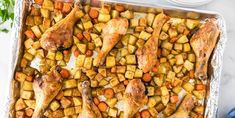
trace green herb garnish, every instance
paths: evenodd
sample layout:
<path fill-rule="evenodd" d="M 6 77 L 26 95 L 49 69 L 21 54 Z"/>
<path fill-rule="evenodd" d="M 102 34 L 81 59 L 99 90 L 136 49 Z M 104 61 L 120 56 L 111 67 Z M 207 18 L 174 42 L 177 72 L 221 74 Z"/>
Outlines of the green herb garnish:
<path fill-rule="evenodd" d="M 14 0 L 0 0 L 0 20 L 1 18 L 0 22 L 0 26 L 6 22 L 6 21 L 10 20 L 11 24 L 11 27 L 13 22 L 14 16 L 14 11 L 13 13 L 14 9 L 13 11 L 14 7 Z M 0 28 L 0 32 L 7 32 L 10 30 L 3 28 L 5 29 Z"/>

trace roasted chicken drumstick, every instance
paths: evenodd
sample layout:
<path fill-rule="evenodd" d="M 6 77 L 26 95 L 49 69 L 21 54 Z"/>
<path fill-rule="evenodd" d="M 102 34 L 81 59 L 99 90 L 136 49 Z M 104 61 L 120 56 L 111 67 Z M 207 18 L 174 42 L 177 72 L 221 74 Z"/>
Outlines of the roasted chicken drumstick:
<path fill-rule="evenodd" d="M 81 118 L 102 118 L 102 116 L 98 108 L 93 102 L 91 94 L 90 82 L 89 81 L 85 81 L 83 82 L 82 82 L 81 86 L 80 91 L 82 95 L 83 104 L 82 105 L 82 111 L 79 116 Z"/>
<path fill-rule="evenodd" d="M 93 64 L 96 66 L 101 65 L 102 65 L 105 60 L 106 55 L 108 54 L 110 50 L 114 47 L 121 38 L 121 34 L 122 35 L 126 34 L 127 30 L 129 24 L 127 19 L 125 18 L 117 18 L 109 21 L 104 27 L 102 31 L 103 40 L 103 44 L 101 49 L 98 54 L 98 55 L 95 59 Z"/>
<path fill-rule="evenodd" d="M 218 35 L 219 37 L 219 32 L 220 32 L 215 19 L 208 19 L 205 24 L 203 24 L 197 32 L 191 37 L 190 42 L 191 45 L 194 52 L 195 52 L 196 58 L 196 65 L 195 76 L 198 78 L 204 79 L 207 78 L 207 73 L 208 61 L 213 50 L 217 41 Z"/>
<path fill-rule="evenodd" d="M 145 87 L 143 83 L 140 79 L 134 79 L 130 81 L 127 86 L 124 94 L 124 118 L 133 118 L 136 112 L 147 103 L 147 96 L 145 94 Z"/>
<path fill-rule="evenodd" d="M 65 18 L 58 22 L 54 25 L 45 31 L 45 32 L 40 39 L 40 43 L 42 48 L 46 50 L 51 50 L 55 51 L 59 48 L 65 49 L 71 47 L 73 42 L 73 38 L 72 40 L 73 34 L 73 29 L 74 25 L 79 18 L 83 16 L 83 12 L 79 9 L 79 6 L 75 5 L 75 6 L 73 9 Z"/>
<path fill-rule="evenodd" d="M 193 109 L 194 105 L 194 100 L 192 96 L 193 95 L 187 94 L 189 95 L 186 95 L 180 105 L 175 113 L 168 118 L 188 118 L 189 114 L 189 112 Z"/>
<path fill-rule="evenodd" d="M 143 47 L 138 49 L 136 52 L 137 57 L 138 61 L 138 65 L 140 69 L 142 69 L 144 73 L 149 72 L 155 65 L 157 61 L 157 56 L 158 44 L 158 40 L 161 29 L 164 24 L 168 19 L 168 18 L 165 14 L 161 13 L 162 14 L 158 14 L 155 19 L 154 24 L 157 27 L 154 27 L 154 31 L 151 38 L 145 43 Z"/>
<path fill-rule="evenodd" d="M 32 118 L 39 118 L 43 117 L 43 113 L 50 103 L 59 92 L 61 90 L 62 86 L 62 80 L 61 75 L 56 71 L 58 70 L 53 70 L 46 75 L 44 75 L 40 78 L 35 79 L 33 83 L 33 89 L 35 94 L 36 100 L 36 105 Z"/>

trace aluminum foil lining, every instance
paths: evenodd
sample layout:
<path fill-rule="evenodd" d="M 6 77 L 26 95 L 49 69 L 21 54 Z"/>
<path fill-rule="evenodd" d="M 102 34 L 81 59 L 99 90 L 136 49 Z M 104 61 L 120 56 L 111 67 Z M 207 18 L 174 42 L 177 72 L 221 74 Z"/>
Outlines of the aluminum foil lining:
<path fill-rule="evenodd" d="M 213 118 L 217 116 L 218 110 L 218 106 L 219 90 L 220 80 L 223 62 L 223 53 L 225 48 L 225 44 L 227 40 L 227 35 L 226 30 L 225 21 L 221 14 L 215 12 L 183 8 L 169 6 L 159 5 L 154 5 L 150 3 L 133 3 L 124 1 L 116 0 L 81 0 L 81 2 L 89 3 L 93 6 L 100 6 L 103 2 L 110 4 L 119 3 L 124 4 L 126 8 L 136 11 L 149 12 L 155 12 L 163 9 L 166 14 L 173 17 L 186 18 L 189 13 L 195 13 L 200 15 L 201 20 L 208 18 L 213 18 L 217 19 L 217 22 L 221 32 L 216 46 L 211 57 L 208 70 L 207 95 L 206 94 L 204 117 L 207 118 Z M 16 100 L 16 94 L 17 85 L 14 79 L 14 74 L 22 56 L 23 52 L 23 31 L 25 18 L 26 14 L 29 10 L 30 6 L 32 2 L 31 0 L 15 0 L 15 7 L 14 11 L 15 15 L 14 21 L 12 29 L 11 47 L 12 51 L 11 55 L 9 75 L 6 81 L 10 81 L 11 85 L 9 85 L 10 89 L 8 97 L 8 102 L 5 107 L 5 117 L 8 118 L 14 108 L 14 104 Z"/>

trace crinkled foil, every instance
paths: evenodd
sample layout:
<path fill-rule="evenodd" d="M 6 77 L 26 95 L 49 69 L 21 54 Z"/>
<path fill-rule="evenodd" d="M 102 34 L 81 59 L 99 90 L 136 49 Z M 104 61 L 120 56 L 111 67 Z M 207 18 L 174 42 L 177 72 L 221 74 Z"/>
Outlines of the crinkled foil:
<path fill-rule="evenodd" d="M 192 13 L 201 14 L 199 19 L 204 20 L 207 18 L 213 18 L 217 19 L 218 25 L 220 29 L 220 35 L 216 46 L 210 60 L 209 65 L 207 87 L 207 93 L 205 101 L 205 107 L 204 118 L 216 118 L 218 111 L 218 107 L 219 89 L 221 73 L 222 69 L 223 55 L 227 38 L 225 22 L 224 18 L 219 13 L 208 11 L 189 9 L 169 6 L 155 5 L 148 3 L 133 3 L 117 0 L 107 0 L 103 1 L 95 0 L 82 0 L 80 2 L 89 3 L 93 6 L 100 6 L 104 2 L 109 4 L 120 3 L 125 5 L 125 7 L 131 10 L 143 12 L 156 12 L 162 9 L 168 15 L 173 17 L 186 18 L 188 13 Z M 14 105 L 16 100 L 19 96 L 19 83 L 14 80 L 14 74 L 18 66 L 23 53 L 23 32 L 25 17 L 29 9 L 32 2 L 31 0 L 16 0 L 15 5 L 15 9 L 14 11 L 15 15 L 14 22 L 12 30 L 12 47 L 11 45 L 12 51 L 11 59 L 9 74 L 7 81 L 10 81 L 11 85 L 10 86 L 10 91 L 8 97 L 8 103 L 6 104 L 5 117 L 13 117 L 14 112 Z"/>

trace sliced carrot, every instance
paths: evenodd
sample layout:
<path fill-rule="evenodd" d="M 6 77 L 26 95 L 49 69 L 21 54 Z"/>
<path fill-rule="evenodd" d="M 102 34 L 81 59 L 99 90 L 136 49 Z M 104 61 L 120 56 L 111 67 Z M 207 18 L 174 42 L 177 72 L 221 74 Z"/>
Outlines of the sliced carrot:
<path fill-rule="evenodd" d="M 115 94 L 113 89 L 111 88 L 106 88 L 104 92 L 104 96 L 109 99 L 109 98 L 113 98 Z"/>
<path fill-rule="evenodd" d="M 189 72 L 189 76 L 191 79 L 194 78 L 194 71 L 192 70 L 190 71 Z"/>
<path fill-rule="evenodd" d="M 125 10 L 124 6 L 121 4 L 116 4 L 115 6 L 115 10 L 118 10 L 116 11 L 121 12 Z"/>
<path fill-rule="evenodd" d="M 138 112 L 135 114 L 135 118 L 141 118 L 141 116 L 140 112 Z"/>
<path fill-rule="evenodd" d="M 64 50 L 63 53 L 64 55 L 68 55 L 69 53 L 69 51 L 68 50 Z"/>
<path fill-rule="evenodd" d="M 172 103 L 177 103 L 179 99 L 177 95 L 174 95 L 170 97 L 171 104 Z"/>
<path fill-rule="evenodd" d="M 156 73 L 158 72 L 158 68 L 157 67 L 153 67 L 152 71 Z"/>
<path fill-rule="evenodd" d="M 117 71 L 117 70 L 116 66 L 115 66 L 111 68 L 111 73 L 116 73 Z"/>
<path fill-rule="evenodd" d="M 95 104 L 95 105 L 99 105 L 99 99 L 96 97 L 94 97 L 93 100 Z"/>
<path fill-rule="evenodd" d="M 74 52 L 74 56 L 77 57 L 80 55 L 80 51 L 79 50 L 75 50 Z"/>
<path fill-rule="evenodd" d="M 144 82 L 150 82 L 152 78 L 150 74 L 149 73 L 145 73 L 142 79 L 143 79 Z"/>
<path fill-rule="evenodd" d="M 89 16 L 94 19 L 98 17 L 99 13 L 96 9 L 92 8 L 91 8 L 89 12 Z"/>
<path fill-rule="evenodd" d="M 100 102 L 98 105 L 99 110 L 102 112 L 106 111 L 108 107 L 106 103 L 104 102 Z"/>
<path fill-rule="evenodd" d="M 91 50 L 87 50 L 85 54 L 87 54 L 85 55 L 89 57 L 93 55 L 93 51 Z"/>
<path fill-rule="evenodd" d="M 83 40 L 83 34 L 80 32 L 76 34 L 76 36 L 79 40 Z"/>
<path fill-rule="evenodd" d="M 85 32 L 84 30 L 83 35 L 87 41 L 91 41 L 91 39 L 90 32 L 86 31 Z"/>
<path fill-rule="evenodd" d="M 177 37 L 174 37 L 170 39 L 170 42 L 173 43 L 177 41 Z"/>
<path fill-rule="evenodd" d="M 63 79 L 64 78 L 69 78 L 70 76 L 70 74 L 68 70 L 63 68 L 62 68 L 60 72 L 60 73 Z"/>
<path fill-rule="evenodd" d="M 63 8 L 63 3 L 58 1 L 55 1 L 54 8 L 55 6 L 55 10 L 56 9 L 62 10 Z"/>
<path fill-rule="evenodd" d="M 203 115 L 202 114 L 198 114 L 197 118 L 203 118 Z"/>
<path fill-rule="evenodd" d="M 205 89 L 205 85 L 201 84 L 196 84 L 195 87 L 196 90 L 204 90 Z"/>
<path fill-rule="evenodd" d="M 64 97 L 63 91 L 61 91 L 57 94 L 56 99 L 59 100 L 63 97 Z"/>
<path fill-rule="evenodd" d="M 63 6 L 62 11 L 65 13 L 69 13 L 70 12 L 72 8 L 71 3 L 64 3 Z"/>
<path fill-rule="evenodd" d="M 25 58 L 22 58 L 21 62 L 20 67 L 25 68 L 27 66 L 28 62 Z"/>
<path fill-rule="evenodd" d="M 32 30 L 28 30 L 23 33 L 28 37 L 26 38 L 30 38 L 34 39 L 35 37 L 35 36 Z"/>
<path fill-rule="evenodd" d="M 128 85 L 129 81 L 127 80 L 125 80 L 123 81 L 124 85 Z"/>
<path fill-rule="evenodd" d="M 28 108 L 26 109 L 25 110 L 25 115 L 28 116 L 32 116 L 34 111 L 32 110 L 34 109 Z"/>
<path fill-rule="evenodd" d="M 44 0 L 34 0 L 36 4 L 42 5 L 42 4 Z"/>
<path fill-rule="evenodd" d="M 141 112 L 141 117 L 144 118 L 150 118 L 150 112 L 148 110 L 144 110 L 142 111 Z"/>

